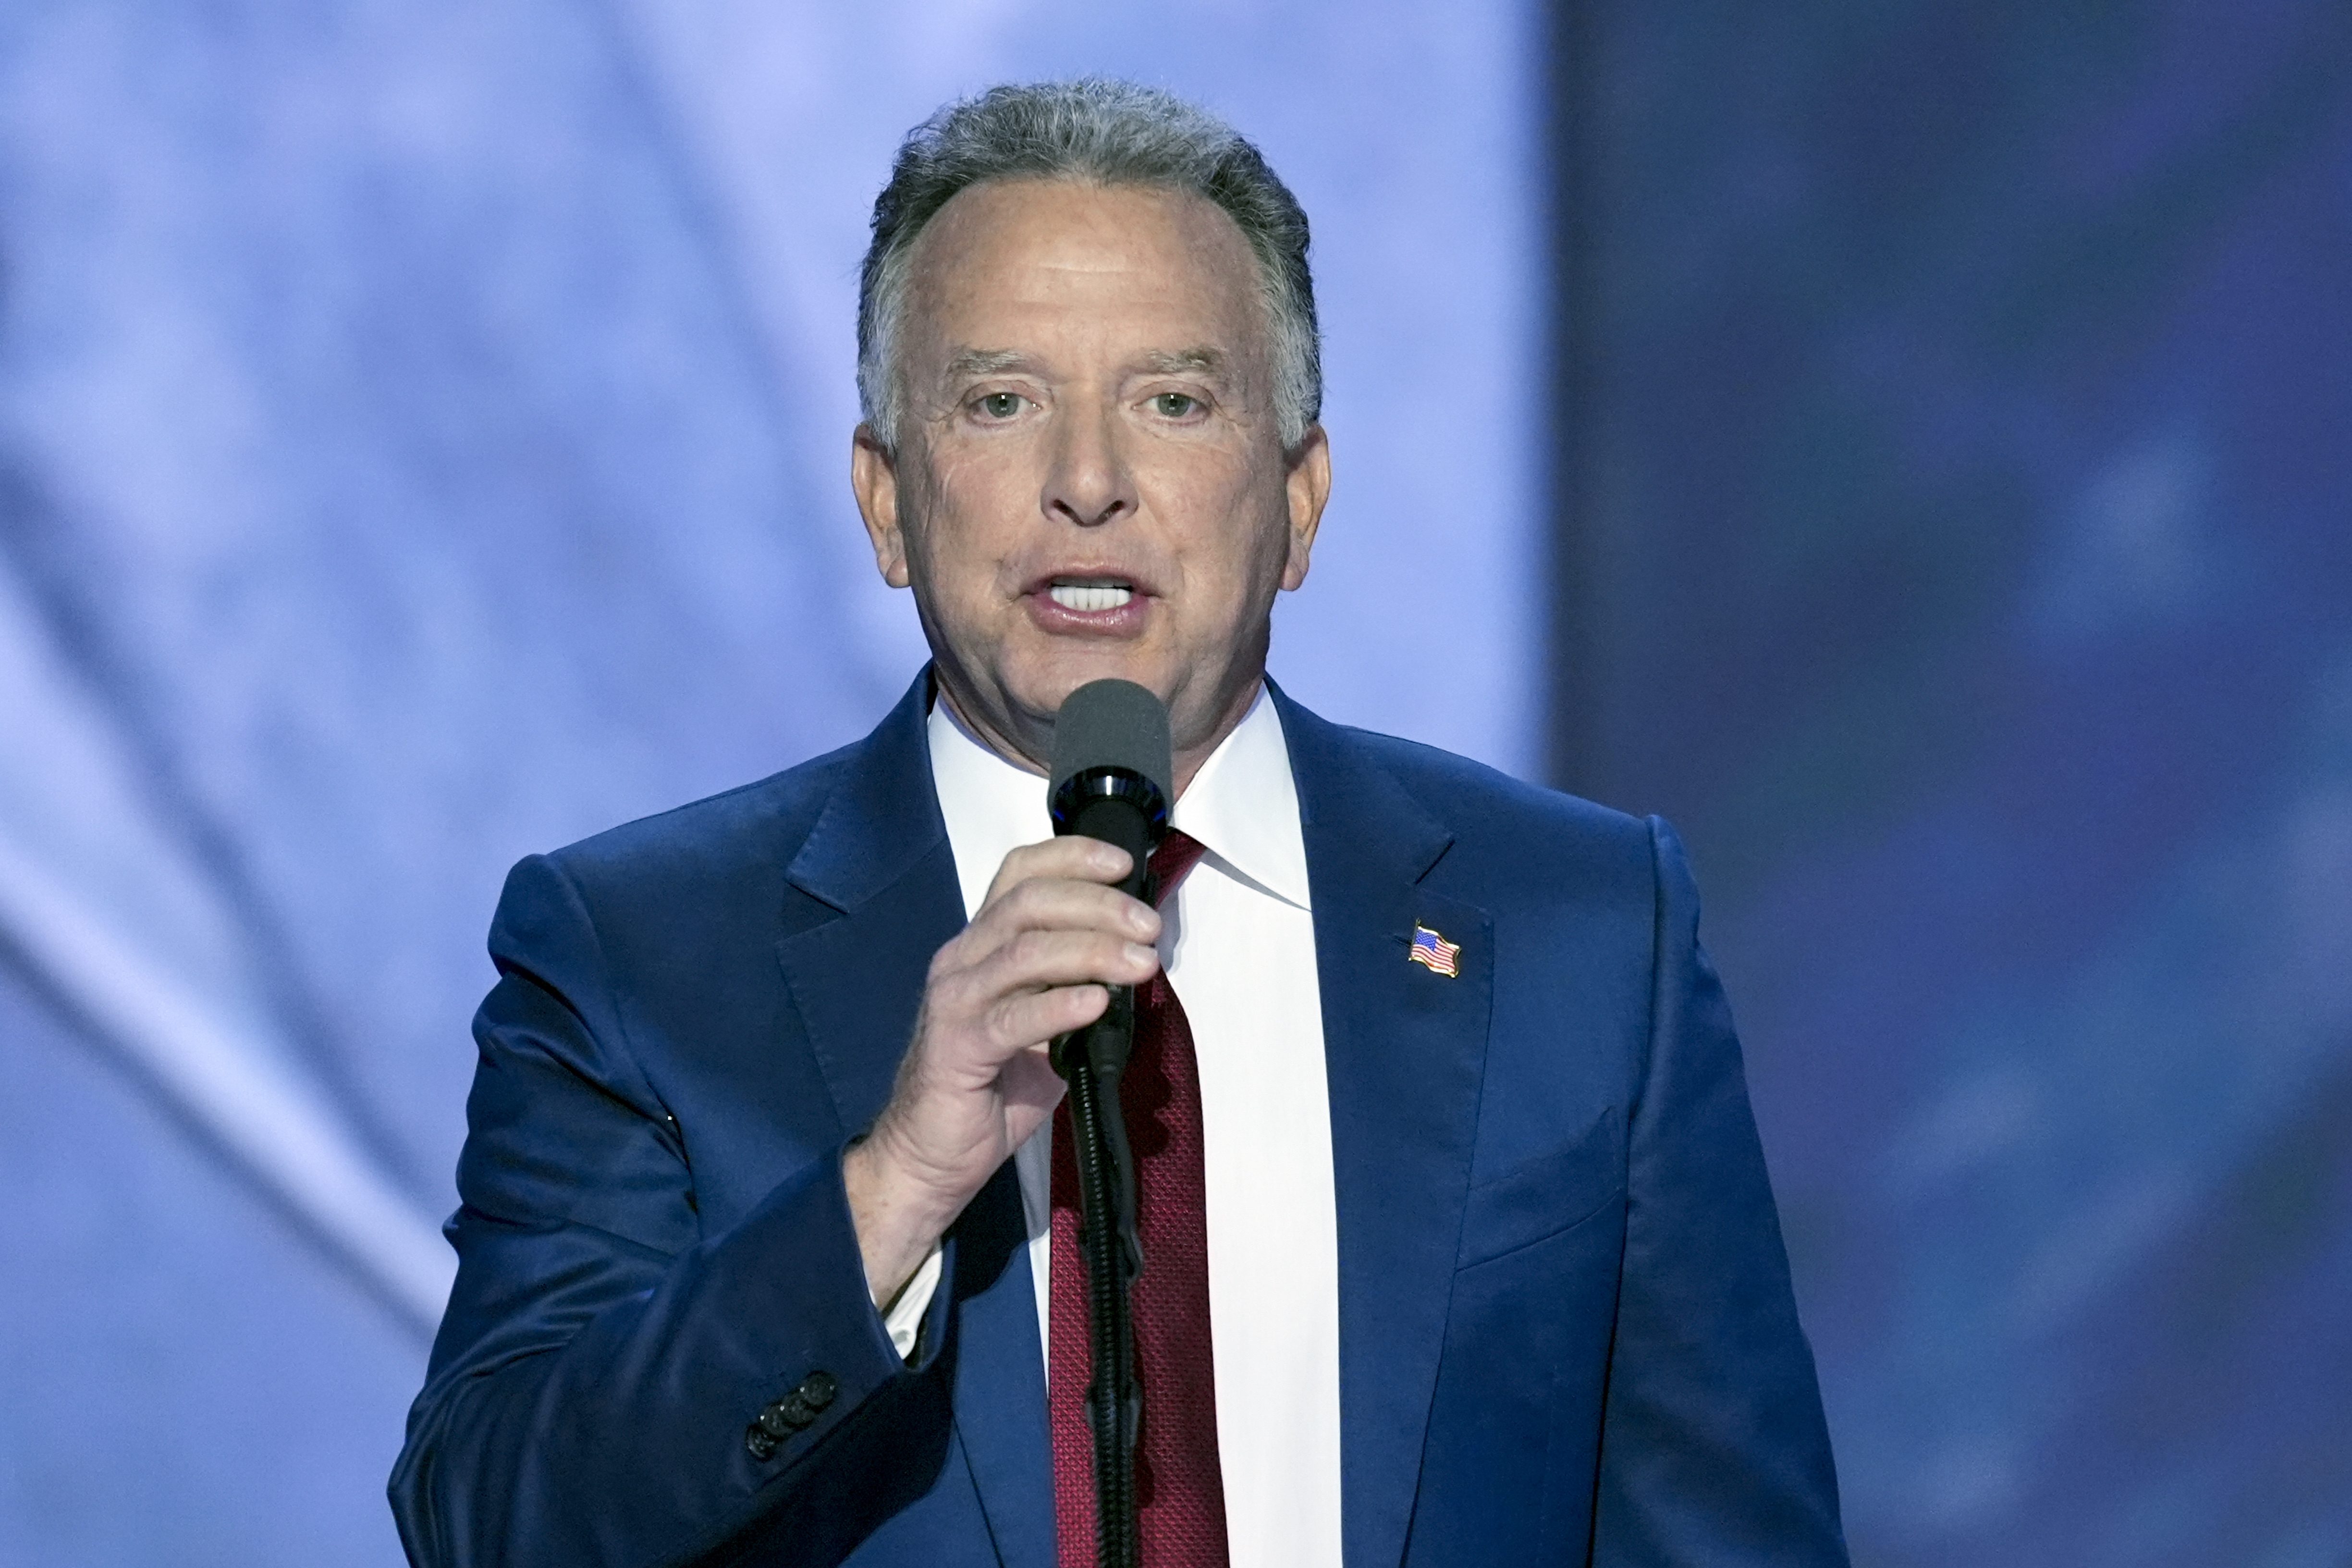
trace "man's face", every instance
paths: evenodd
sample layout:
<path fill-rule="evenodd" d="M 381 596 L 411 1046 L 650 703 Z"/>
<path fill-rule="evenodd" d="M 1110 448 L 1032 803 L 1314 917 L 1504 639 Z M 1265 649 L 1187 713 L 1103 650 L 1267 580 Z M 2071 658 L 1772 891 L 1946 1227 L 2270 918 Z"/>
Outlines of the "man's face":
<path fill-rule="evenodd" d="M 882 573 L 892 586 L 912 586 L 945 692 L 965 721 L 998 748 L 1041 764 L 1050 753 L 1053 717 L 1070 690 L 1104 676 L 1136 680 L 1169 703 L 1181 782 L 1245 710 L 1264 667 L 1273 595 L 1303 581 L 1329 476 L 1319 429 L 1286 456 L 1280 443 L 1260 272 L 1238 227 L 1216 206 L 1189 194 L 1026 179 L 978 185 L 955 195 L 918 239 L 897 347 L 904 395 L 897 452 L 886 453 L 862 427 L 854 453 L 854 482 Z"/>

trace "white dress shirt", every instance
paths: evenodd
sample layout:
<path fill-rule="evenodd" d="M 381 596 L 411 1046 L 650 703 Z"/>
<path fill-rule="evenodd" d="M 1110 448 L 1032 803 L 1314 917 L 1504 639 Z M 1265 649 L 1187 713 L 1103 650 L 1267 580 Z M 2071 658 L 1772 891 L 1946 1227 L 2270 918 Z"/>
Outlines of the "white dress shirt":
<path fill-rule="evenodd" d="M 1327 1081 L 1309 893 L 1297 796 L 1279 718 L 1262 689 L 1250 712 L 1211 756 L 1175 805 L 1171 821 L 1207 849 L 1164 910 L 1160 957 L 1193 1033 L 1202 1100 L 1209 1289 L 1219 1440 L 1232 1568 L 1339 1568 L 1341 1538 L 1337 1239 Z M 931 765 L 969 919 L 977 914 L 1007 852 L 1050 836 L 1045 780 L 1009 763 L 970 735 L 940 703 L 928 721 Z M 1050 1121 L 1016 1152 L 1043 1354 L 1050 1319 Z M 903 1354 L 939 1277 L 936 1251 L 887 1315 Z"/>

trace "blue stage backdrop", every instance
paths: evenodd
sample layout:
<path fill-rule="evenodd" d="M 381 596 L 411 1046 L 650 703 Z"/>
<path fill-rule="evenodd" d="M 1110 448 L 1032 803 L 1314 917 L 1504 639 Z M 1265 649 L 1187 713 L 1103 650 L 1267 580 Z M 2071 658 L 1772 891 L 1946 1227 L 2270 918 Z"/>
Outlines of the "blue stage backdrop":
<path fill-rule="evenodd" d="M 1595 0 L 1559 37 L 1565 408 L 1555 766 L 1565 782 L 1682 825 L 1710 896 L 1709 939 L 1733 994 L 1832 1419 L 1857 1563 L 1922 1568 L 2344 1568 L 2352 1555 L 2352 9 L 2335 0 L 2047 5 Z"/>
<path fill-rule="evenodd" d="M 919 666 L 912 610 L 877 581 L 848 499 L 854 284 L 867 211 L 899 135 L 943 100 L 1003 79 L 1123 74 L 1203 99 L 1257 137 L 1314 215 L 1339 480 L 1311 585 L 1281 614 L 1276 668 L 1312 704 L 1532 773 L 1541 754 L 1539 19 L 1521 3 L 1104 6 L 1054 0 L 705 1 L 16 1 L 0 11 L 0 1182 L 13 1196 L 0 1218 L 0 1562 L 131 1567 L 396 1563 L 383 1489 L 450 1265 L 440 1239 L 472 1058 L 466 1021 L 491 975 L 480 942 L 504 868 L 521 855 L 775 770 L 862 733 Z"/>

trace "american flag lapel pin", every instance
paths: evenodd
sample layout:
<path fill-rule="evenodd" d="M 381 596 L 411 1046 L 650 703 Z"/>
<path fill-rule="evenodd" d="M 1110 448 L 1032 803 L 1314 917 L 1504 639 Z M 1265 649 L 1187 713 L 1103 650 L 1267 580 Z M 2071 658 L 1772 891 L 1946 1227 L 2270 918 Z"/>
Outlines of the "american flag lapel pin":
<path fill-rule="evenodd" d="M 1433 973 L 1449 977 L 1459 977 L 1458 958 L 1461 949 L 1459 944 L 1448 942 L 1437 931 L 1417 924 L 1412 935 L 1408 955 L 1410 961 L 1423 965 Z"/>

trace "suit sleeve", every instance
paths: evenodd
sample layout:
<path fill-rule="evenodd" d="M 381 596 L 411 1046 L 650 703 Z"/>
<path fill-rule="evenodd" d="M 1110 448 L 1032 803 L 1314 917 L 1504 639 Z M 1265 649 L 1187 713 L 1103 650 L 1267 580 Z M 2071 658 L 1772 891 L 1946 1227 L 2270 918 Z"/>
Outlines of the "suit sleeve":
<path fill-rule="evenodd" d="M 490 937 L 500 977 L 475 1020 L 479 1056 L 457 1178 L 462 1206 L 446 1228 L 460 1258 L 457 1278 L 389 1491 L 407 1554 L 423 1568 L 636 1565 L 730 1561 L 756 1542 L 762 1562 L 831 1563 L 931 1479 L 948 1442 L 947 1394 L 940 1360 L 954 1258 L 950 1245 L 916 1366 L 900 1361 L 868 1295 L 835 1150 L 790 1175 L 731 1229 L 702 1236 L 681 1132 L 632 1059 L 587 907 L 558 865 L 535 857 L 510 875 Z"/>
<path fill-rule="evenodd" d="M 1617 1321 L 1604 1406 L 1592 1562 L 1612 1568 L 1748 1564 L 1845 1565 L 1831 1453 L 1810 1349 L 1798 1321 L 1781 1236 L 1745 1085 L 1738 1046 L 1722 988 L 1697 942 L 1697 897 L 1678 841 L 1664 821 L 1651 821 L 1657 902 L 1650 1049 L 1629 1119 L 1627 1226 Z"/>

